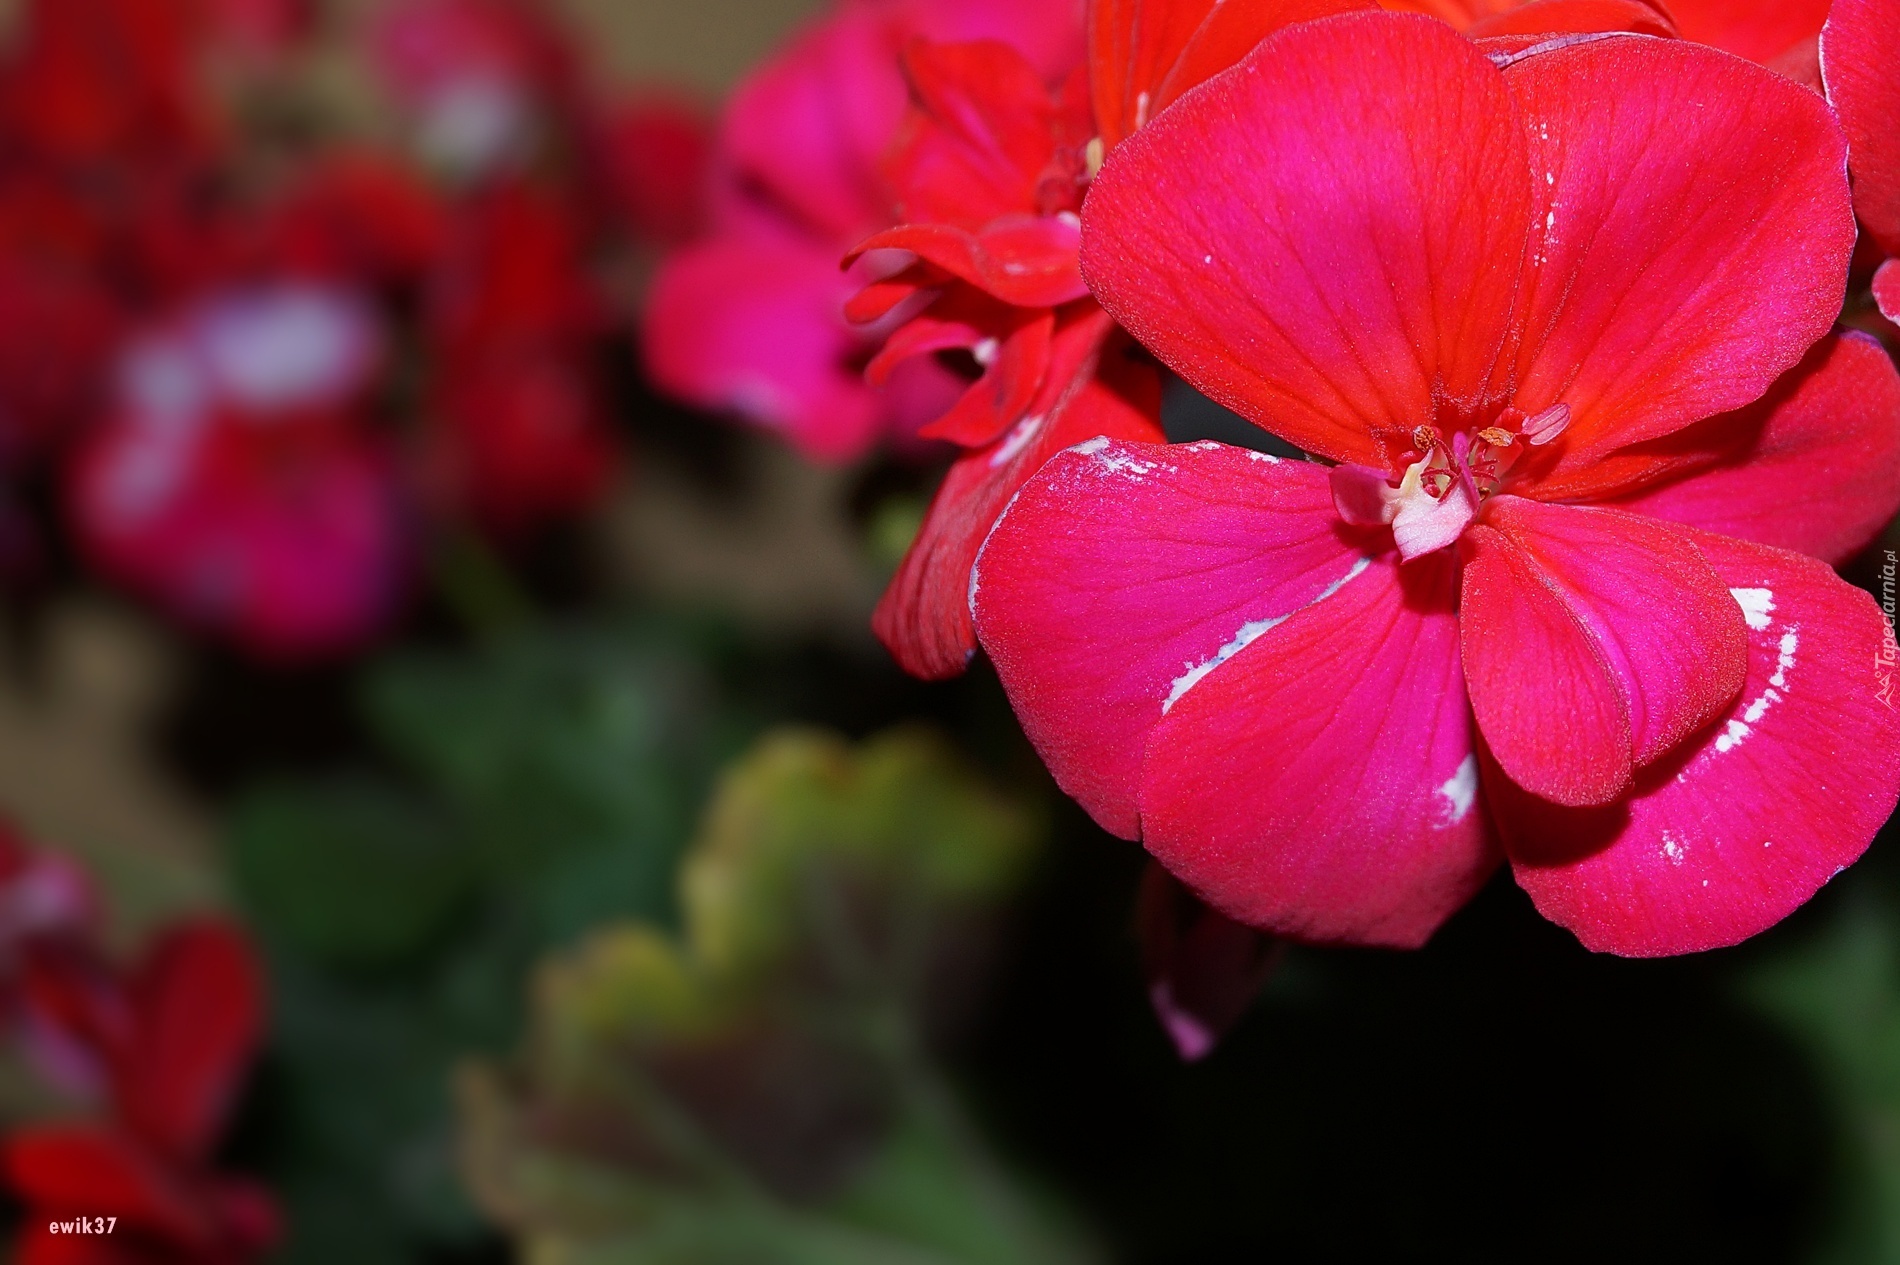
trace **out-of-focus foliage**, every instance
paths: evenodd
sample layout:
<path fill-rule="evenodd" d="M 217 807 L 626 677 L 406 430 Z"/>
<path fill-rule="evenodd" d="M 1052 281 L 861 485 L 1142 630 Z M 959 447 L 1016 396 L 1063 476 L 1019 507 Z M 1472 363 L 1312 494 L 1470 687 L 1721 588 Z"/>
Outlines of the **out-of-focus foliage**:
<path fill-rule="evenodd" d="M 330 1263 L 411 1260 L 415 1244 L 468 1242 L 483 1230 L 459 1187 L 450 1161 L 449 1070 L 469 1050 L 502 1050 L 514 1040 L 523 976 L 536 957 L 604 920 L 635 917 L 670 923 L 674 868 L 717 769 L 754 727 L 729 708 L 712 676 L 682 637 L 641 624 L 605 624 L 514 631 L 470 653 L 413 653 L 387 659 L 368 673 L 360 710 L 389 764 L 262 786 L 239 804 L 229 842 L 234 885 L 268 945 L 275 992 L 274 1066 L 287 1119 L 275 1145 L 294 1232 L 288 1260 Z"/>
<path fill-rule="evenodd" d="M 989 913 L 1017 886 L 1040 833 L 1034 815 L 979 783 L 938 738 L 918 730 L 895 730 L 855 748 L 824 732 L 782 729 L 768 736 L 725 778 L 681 871 L 682 930 L 675 936 L 646 921 L 610 928 L 540 969 L 528 1048 L 513 1065 L 475 1064 L 461 1078 L 466 1167 L 485 1208 L 519 1237 L 529 1261 L 629 1265 L 828 1265 L 971 1262 L 1034 1265 L 1089 1259 L 1088 1249 L 999 1163 L 962 1115 L 929 1053 L 929 1035 L 979 982 Z"/>
<path fill-rule="evenodd" d="M 1745 980 L 1746 995 L 1768 1013 L 1782 1020 L 1808 1049 L 1833 1101 L 1839 1153 L 1830 1230 L 1812 1259 L 1815 1265 L 1873 1265 L 1900 1261 L 1900 917 L 1890 897 L 1862 883 L 1805 942 L 1782 950 Z"/>

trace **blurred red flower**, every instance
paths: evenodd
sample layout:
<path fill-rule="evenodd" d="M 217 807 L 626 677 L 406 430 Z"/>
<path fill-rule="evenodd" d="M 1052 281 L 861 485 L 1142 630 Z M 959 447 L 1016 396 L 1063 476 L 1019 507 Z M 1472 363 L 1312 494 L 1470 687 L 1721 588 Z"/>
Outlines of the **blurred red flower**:
<path fill-rule="evenodd" d="M 15 1257 L 24 1265 L 236 1265 L 258 1259 L 279 1237 L 279 1217 L 269 1193 L 254 1181 L 215 1170 L 214 1153 L 261 1036 L 264 994 L 260 969 L 246 940 L 225 923 L 207 920 L 180 924 L 165 932 L 130 973 L 121 976 L 81 946 L 61 946 L 28 962 L 27 990 L 44 1020 L 97 1060 L 106 1090 L 108 1114 L 97 1122 L 36 1125 L 17 1130 L 0 1147 L 0 1171 L 26 1205 Z"/>

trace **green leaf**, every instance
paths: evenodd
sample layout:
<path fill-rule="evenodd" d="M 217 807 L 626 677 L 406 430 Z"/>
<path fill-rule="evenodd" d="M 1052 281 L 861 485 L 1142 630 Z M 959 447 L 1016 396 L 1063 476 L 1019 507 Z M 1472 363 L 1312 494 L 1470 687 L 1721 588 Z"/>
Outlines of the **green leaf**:
<path fill-rule="evenodd" d="M 354 967 L 400 959 L 421 949 L 442 931 L 469 892 L 472 873 L 469 855 L 426 804 L 366 775 L 309 785 L 276 784 L 255 790 L 236 808 L 229 838 L 230 865 L 242 899 L 267 932 L 319 960 Z"/>

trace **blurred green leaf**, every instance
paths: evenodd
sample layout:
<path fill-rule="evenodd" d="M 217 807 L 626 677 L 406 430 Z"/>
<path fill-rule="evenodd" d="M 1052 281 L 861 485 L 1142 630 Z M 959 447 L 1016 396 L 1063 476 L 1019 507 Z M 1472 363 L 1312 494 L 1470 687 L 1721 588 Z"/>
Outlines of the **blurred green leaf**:
<path fill-rule="evenodd" d="M 530 1261 L 708 1265 L 1047 1265 L 1090 1258 L 1082 1240 L 994 1156 L 969 1124 L 925 1049 L 929 1013 L 944 993 L 967 991 L 989 915 L 1021 878 L 1042 834 L 1038 815 L 979 780 L 938 737 L 901 729 L 855 746 L 824 732 L 786 729 L 767 736 L 723 778 L 681 872 L 682 933 L 634 922 L 602 932 L 539 971 L 529 1045 L 516 1066 L 471 1065 L 461 1082 L 465 1166 L 484 1209 L 518 1234 Z"/>
<path fill-rule="evenodd" d="M 1814 939 L 1785 951 L 1757 968 L 1745 982 L 1748 999 L 1782 1022 L 1810 1048 L 1833 1098 L 1844 1145 L 1831 1228 L 1813 1259 L 1814 1265 L 1877 1265 L 1900 1262 L 1900 918 L 1889 901 L 1861 887 L 1853 899 L 1837 906 Z"/>
<path fill-rule="evenodd" d="M 473 872 L 466 852 L 427 803 L 365 775 L 309 785 L 280 784 L 257 789 L 238 806 L 229 834 L 229 857 L 236 884 L 248 907 L 272 932 L 316 959 L 347 966 L 379 963 L 414 953 L 439 933 L 468 893 Z"/>

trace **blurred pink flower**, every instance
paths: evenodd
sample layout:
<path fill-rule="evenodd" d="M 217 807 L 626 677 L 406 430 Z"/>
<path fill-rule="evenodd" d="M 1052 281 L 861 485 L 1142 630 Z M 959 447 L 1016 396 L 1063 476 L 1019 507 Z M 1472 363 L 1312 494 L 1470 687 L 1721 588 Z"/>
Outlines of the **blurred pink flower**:
<path fill-rule="evenodd" d="M 382 354 L 380 332 L 371 310 L 347 291 L 315 284 L 283 284 L 213 293 L 129 344 L 120 359 L 116 403 L 76 454 L 69 473 L 70 515 L 81 543 L 100 568 L 190 623 L 236 640 L 265 658 L 298 658 L 346 650 L 373 634 L 392 614 L 399 592 L 404 550 L 392 468 L 380 444 L 365 431 L 356 409 Z"/>
<path fill-rule="evenodd" d="M 370 48 L 386 86 L 414 115 L 417 145 L 425 158 L 449 174 L 479 179 L 519 165 L 532 151 L 550 107 L 558 108 L 576 88 L 577 65 L 563 33 L 526 0 L 404 0 L 378 16 L 371 31 Z"/>
<path fill-rule="evenodd" d="M 817 461 L 850 461 L 884 439 L 909 437 L 962 393 L 959 379 L 926 359 L 904 371 L 905 381 L 882 391 L 861 381 L 860 371 L 887 329 L 863 330 L 845 321 L 844 303 L 856 289 L 902 262 L 888 255 L 868 255 L 847 277 L 837 270 L 840 257 L 870 234 L 894 222 L 895 199 L 880 166 L 905 116 L 907 95 L 899 58 L 907 40 L 999 39 L 1019 50 L 1042 77 L 1058 77 L 1077 62 L 1081 47 L 1080 5 L 1073 0 L 847 0 L 753 73 L 727 105 L 715 157 L 714 227 L 708 237 L 669 256 L 655 282 L 645 318 L 644 347 L 648 369 L 661 389 L 702 408 L 731 412 L 781 434 Z"/>

